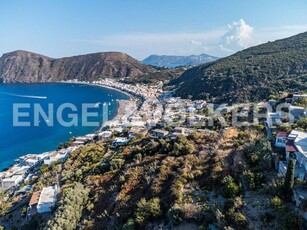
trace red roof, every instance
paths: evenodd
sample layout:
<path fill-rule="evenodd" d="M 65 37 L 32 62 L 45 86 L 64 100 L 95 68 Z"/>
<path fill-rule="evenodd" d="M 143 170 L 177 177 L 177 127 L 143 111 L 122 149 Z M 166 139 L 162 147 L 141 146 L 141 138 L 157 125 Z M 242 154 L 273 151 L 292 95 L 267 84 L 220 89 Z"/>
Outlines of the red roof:
<path fill-rule="evenodd" d="M 50 157 L 55 158 L 56 157 L 58 153 L 56 152 L 55 152 L 51 154 Z"/>
<path fill-rule="evenodd" d="M 40 195 L 40 193 L 42 192 L 38 191 L 33 193 L 29 203 L 29 206 L 33 205 L 38 203 Z"/>
<path fill-rule="evenodd" d="M 286 144 L 286 152 L 297 152 L 298 151 L 295 145 L 293 140 L 288 140 Z"/>
<path fill-rule="evenodd" d="M 285 138 L 288 137 L 288 133 L 286 132 L 278 132 L 277 135 L 277 137 Z"/>

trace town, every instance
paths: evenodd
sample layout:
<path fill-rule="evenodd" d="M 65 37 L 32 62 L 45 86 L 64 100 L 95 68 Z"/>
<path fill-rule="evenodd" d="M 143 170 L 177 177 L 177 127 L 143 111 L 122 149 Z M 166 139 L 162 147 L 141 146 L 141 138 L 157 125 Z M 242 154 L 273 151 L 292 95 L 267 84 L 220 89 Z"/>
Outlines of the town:
<path fill-rule="evenodd" d="M 306 116 L 306 110 L 303 106 L 307 98 L 307 94 L 292 94 L 285 98 L 283 103 L 289 109 L 278 112 L 278 100 L 268 100 L 267 102 L 253 103 L 241 105 L 220 105 L 208 103 L 203 100 L 190 100 L 172 96 L 173 91 L 163 91 L 162 81 L 152 86 L 140 84 L 132 85 L 109 79 L 91 82 L 72 82 L 77 83 L 95 85 L 119 90 L 129 95 L 130 100 L 118 100 L 118 110 L 116 116 L 111 120 L 105 122 L 97 132 L 73 138 L 68 144 L 56 150 L 40 154 L 29 154 L 18 158 L 10 168 L 0 173 L 2 193 L 6 194 L 3 201 L 32 192 L 32 185 L 23 185 L 39 175 L 39 170 L 45 165 L 50 165 L 55 162 L 64 161 L 79 147 L 95 142 L 102 142 L 111 141 L 113 149 L 127 145 L 131 139 L 137 135 L 148 136 L 154 139 L 175 139 L 179 136 L 187 136 L 193 132 L 208 133 L 212 130 L 224 130 L 236 126 L 231 124 L 233 116 L 237 118 L 236 124 L 240 123 L 240 126 L 256 125 L 263 126 L 272 145 L 279 155 L 276 155 L 276 172 L 285 177 L 290 159 L 295 159 L 295 177 L 305 181 L 307 177 L 307 131 L 292 129 L 289 120 L 294 124 Z M 38 191 L 33 192 L 26 213 L 26 220 L 30 220 L 37 213 L 50 213 L 57 201 L 57 195 L 60 185 L 55 184 Z M 301 203 L 307 199 L 307 189 L 300 186 L 293 186 L 293 200 L 296 206 L 300 207 Z M 262 118 L 255 123 L 253 113 Z"/>

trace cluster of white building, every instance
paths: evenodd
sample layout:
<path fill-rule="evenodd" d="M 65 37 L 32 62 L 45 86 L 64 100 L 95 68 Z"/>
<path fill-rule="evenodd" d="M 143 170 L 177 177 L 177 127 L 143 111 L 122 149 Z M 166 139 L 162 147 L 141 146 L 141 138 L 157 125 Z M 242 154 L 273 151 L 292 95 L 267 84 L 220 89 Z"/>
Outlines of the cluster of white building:
<path fill-rule="evenodd" d="M 34 169 L 37 168 L 43 164 L 49 165 L 53 162 L 59 161 L 61 160 L 65 160 L 69 155 L 76 147 L 69 147 L 69 148 L 56 151 L 47 152 L 40 154 L 30 154 L 22 156 L 15 160 L 15 164 L 8 169 L 0 173 L 0 177 L 1 187 L 2 190 L 14 189 L 18 187 L 22 182 L 26 182 L 31 180 L 36 172 Z"/>
<path fill-rule="evenodd" d="M 142 84 L 138 84 L 134 85 L 126 84 L 108 79 L 103 80 L 94 82 L 94 84 L 115 88 L 128 93 L 135 96 L 142 98 L 142 105 L 138 108 L 136 100 L 132 99 L 126 101 L 118 102 L 123 104 L 123 106 L 119 105 L 119 110 L 122 109 L 126 110 L 122 112 L 120 111 L 118 112 L 119 116 L 107 123 L 110 128 L 120 128 L 139 127 L 148 128 L 156 126 L 160 122 L 162 118 L 163 110 L 163 106 L 158 98 L 163 92 L 162 88 L 162 84 L 158 84 L 155 86 L 150 86 Z"/>
<path fill-rule="evenodd" d="M 21 182 L 29 180 L 32 176 L 31 169 L 46 157 L 47 157 L 48 153 L 38 155 L 34 154 L 30 154 L 23 156 L 22 155 L 19 159 L 15 160 L 15 164 L 8 169 L 0 173 L 1 189 L 4 190 L 8 190 L 8 189 L 17 187 Z"/>
<path fill-rule="evenodd" d="M 163 100 L 165 107 L 163 115 L 162 122 L 165 124 L 172 124 L 176 123 L 176 125 L 183 125 L 185 124 L 190 125 L 194 125 L 203 121 L 209 120 L 208 116 L 203 114 L 202 112 L 203 110 L 206 106 L 206 102 L 202 100 L 194 101 L 187 99 L 182 99 L 179 97 L 170 97 Z"/>
<path fill-rule="evenodd" d="M 296 94 L 291 98 L 287 98 L 285 102 L 284 106 L 288 108 L 288 112 L 286 116 L 283 115 L 281 111 L 273 112 L 269 112 L 268 111 L 266 120 L 269 127 L 277 126 L 281 124 L 283 119 L 285 119 L 287 116 L 290 121 L 294 122 L 303 117 L 307 116 L 307 113 L 306 108 L 305 108 L 301 106 L 297 106 L 295 105 L 295 101 L 301 98 L 307 98 L 307 95 L 305 94 L 299 94 L 301 95 Z M 272 104 L 273 103 L 269 104 L 272 105 Z"/>

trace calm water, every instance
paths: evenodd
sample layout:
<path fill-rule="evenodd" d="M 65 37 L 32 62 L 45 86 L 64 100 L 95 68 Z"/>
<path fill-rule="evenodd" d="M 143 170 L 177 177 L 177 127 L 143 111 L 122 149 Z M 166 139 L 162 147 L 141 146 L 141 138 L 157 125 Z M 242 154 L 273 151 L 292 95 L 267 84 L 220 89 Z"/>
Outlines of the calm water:
<path fill-rule="evenodd" d="M 98 112 L 99 115 L 88 120 L 102 123 L 102 103 L 107 102 L 109 105 L 108 109 L 109 119 L 111 119 L 115 116 L 117 107 L 116 99 L 127 99 L 127 96 L 119 92 L 110 89 L 99 87 L 77 84 L 0 84 L 0 170 L 11 165 L 15 159 L 22 155 L 30 153 L 40 153 L 53 150 L 61 143 L 67 141 L 70 137 L 83 135 L 93 132 L 100 127 L 83 127 L 81 123 L 82 119 L 81 113 L 82 103 L 96 103 L 96 108 L 89 109 L 89 112 Z M 69 109 L 64 110 L 62 116 L 65 121 L 70 121 L 68 114 L 78 114 L 78 126 L 68 127 L 64 127 L 57 122 L 56 115 L 57 110 L 62 103 L 73 103 L 77 108 L 78 112 L 73 112 Z M 33 125 L 34 121 L 34 103 L 38 103 L 48 115 L 48 104 L 52 103 L 54 106 L 52 113 L 54 117 L 54 125 L 51 127 L 48 126 L 48 120 L 46 123 L 40 116 L 38 128 Z M 31 127 L 13 127 L 13 103 L 29 103 L 31 107 L 18 110 L 21 112 L 27 112 L 31 115 L 28 117 L 20 118 L 19 121 L 31 122 Z"/>

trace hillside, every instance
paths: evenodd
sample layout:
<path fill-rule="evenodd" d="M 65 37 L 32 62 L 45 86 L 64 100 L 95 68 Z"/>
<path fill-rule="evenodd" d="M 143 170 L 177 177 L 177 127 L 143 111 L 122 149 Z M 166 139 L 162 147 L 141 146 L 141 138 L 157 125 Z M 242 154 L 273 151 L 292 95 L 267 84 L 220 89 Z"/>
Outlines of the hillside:
<path fill-rule="evenodd" d="M 205 54 L 200 54 L 202 55 L 179 56 L 169 55 L 152 55 L 141 61 L 145 64 L 153 65 L 154 66 L 161 67 L 174 68 L 180 66 L 191 66 L 198 65 L 217 60 L 219 58 Z"/>
<path fill-rule="evenodd" d="M 54 81 L 74 79 L 90 81 L 103 77 L 116 77 L 120 78 L 129 77 L 133 78 L 138 76 L 155 72 L 156 70 L 152 67 L 143 64 L 126 54 L 118 52 L 113 52 L 97 53 L 64 58 L 54 59 L 42 55 L 24 51 L 16 51 L 4 54 L 0 59 L 0 82 L 8 83 L 17 82 L 49 82 Z"/>
<path fill-rule="evenodd" d="M 177 91 L 177 95 L 187 98 L 199 99 L 200 98 L 217 102 L 238 102 L 255 101 L 267 98 L 268 96 L 277 94 L 280 91 L 298 91 L 307 89 L 307 32 L 288 38 L 271 42 L 246 49 L 228 57 L 224 58 L 214 62 L 192 68 L 183 73 L 181 77 L 171 82 L 171 85 L 181 85 Z"/>
<path fill-rule="evenodd" d="M 3 200 L 0 210 L 0 225 L 8 226 L 12 229 L 46 229 L 50 230 L 65 229 L 136 229 L 207 229 L 211 227 L 215 229 L 268 229 L 306 229 L 306 223 L 293 209 L 293 203 L 283 201 L 282 209 L 274 210 L 269 200 L 277 196 L 282 197 L 282 188 L 279 182 L 272 183 L 272 176 L 277 173 L 272 169 L 270 144 L 259 131 L 250 129 L 244 131 L 231 128 L 224 132 L 211 131 L 204 133 L 191 133 L 188 137 L 180 136 L 174 140 L 168 139 L 154 139 L 141 135 L 135 136 L 127 146 L 122 146 L 116 149 L 110 147 L 112 142 L 94 142 L 73 151 L 65 162 L 54 162 L 50 165 L 42 165 L 38 171 L 38 175 L 22 186 L 29 184 L 33 186 L 33 191 L 41 191 L 43 187 L 50 186 L 57 183 L 59 187 L 58 202 L 51 215 L 34 214 L 30 221 L 25 221 L 25 211 L 30 199 L 32 192 L 17 195 L 12 199 Z M 243 176 L 246 183 L 241 184 Z"/>

